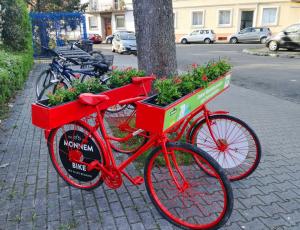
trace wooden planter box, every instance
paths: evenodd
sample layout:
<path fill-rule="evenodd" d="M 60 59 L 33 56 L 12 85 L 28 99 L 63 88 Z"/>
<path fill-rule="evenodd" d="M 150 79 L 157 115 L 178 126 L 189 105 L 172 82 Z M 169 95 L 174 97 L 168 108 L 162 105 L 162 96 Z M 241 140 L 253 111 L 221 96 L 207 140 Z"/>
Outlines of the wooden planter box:
<path fill-rule="evenodd" d="M 84 117 L 96 112 L 96 108 L 93 106 L 85 105 L 76 100 L 77 101 L 68 102 L 57 106 L 49 107 L 44 105 L 45 101 L 36 102 L 32 104 L 32 124 L 43 129 L 49 130 L 74 121 L 79 120 Z M 136 81 L 133 80 L 133 83 L 126 85 L 122 87 L 106 91 L 100 94 L 107 95 L 110 99 L 104 103 L 100 104 L 100 109 L 105 109 L 118 103 L 119 101 L 139 96 L 145 96 L 145 92 L 150 93 L 153 77 L 144 77 L 143 79 L 139 78 L 134 78 Z"/>
<path fill-rule="evenodd" d="M 136 127 L 154 133 L 161 133 L 166 132 L 175 125 L 184 119 L 192 112 L 215 97 L 229 87 L 231 77 L 231 73 L 227 73 L 227 74 L 210 83 L 208 87 L 204 89 L 199 89 L 183 97 L 169 105 L 163 107 L 154 104 L 156 96 L 151 97 L 142 101 L 137 102 L 137 114 Z"/>

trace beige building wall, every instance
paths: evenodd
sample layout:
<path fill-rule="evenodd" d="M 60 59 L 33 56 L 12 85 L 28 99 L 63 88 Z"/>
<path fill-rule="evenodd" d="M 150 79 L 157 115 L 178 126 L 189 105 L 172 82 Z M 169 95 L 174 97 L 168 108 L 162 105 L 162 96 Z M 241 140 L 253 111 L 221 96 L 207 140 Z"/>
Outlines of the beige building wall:
<path fill-rule="evenodd" d="M 180 37 L 191 32 L 193 29 L 206 28 L 213 29 L 217 35 L 217 40 L 227 40 L 229 35 L 240 31 L 242 12 L 245 11 L 253 11 L 253 19 L 252 26 L 260 27 L 261 26 L 269 27 L 273 33 L 276 33 L 288 26 L 295 23 L 300 23 L 300 1 L 294 0 L 263 0 L 261 1 L 247 0 L 178 0 L 173 0 L 173 5 L 175 21 L 175 28 L 176 40 L 179 41 Z M 270 23 L 263 23 L 263 17 L 264 11 L 268 11 L 271 7 L 275 13 L 276 10 L 276 18 L 274 22 Z M 225 11 L 230 11 L 230 22 L 226 25 L 219 25 L 219 17 L 220 11 Z M 194 11 L 198 12 L 202 12 L 203 17 L 202 20 L 202 25 L 192 26 L 192 15 Z"/>

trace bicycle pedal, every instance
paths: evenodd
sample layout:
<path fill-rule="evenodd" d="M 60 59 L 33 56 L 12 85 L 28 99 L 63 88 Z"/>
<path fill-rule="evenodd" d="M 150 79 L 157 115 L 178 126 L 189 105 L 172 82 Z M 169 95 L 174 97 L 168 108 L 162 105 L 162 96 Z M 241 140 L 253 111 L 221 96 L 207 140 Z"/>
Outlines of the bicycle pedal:
<path fill-rule="evenodd" d="M 133 178 L 133 181 L 135 185 L 142 185 L 140 184 L 144 183 L 144 178 L 140 176 L 136 176 L 138 177 Z"/>

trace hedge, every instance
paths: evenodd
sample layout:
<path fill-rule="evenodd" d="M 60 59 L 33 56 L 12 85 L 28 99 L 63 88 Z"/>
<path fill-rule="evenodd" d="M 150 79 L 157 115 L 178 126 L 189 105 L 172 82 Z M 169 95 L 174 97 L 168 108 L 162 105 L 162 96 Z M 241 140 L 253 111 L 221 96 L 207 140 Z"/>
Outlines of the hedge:
<path fill-rule="evenodd" d="M 2 50 L 0 50 L 0 106 L 2 106 L 8 101 L 15 91 L 21 89 L 31 69 L 33 61 L 32 52 L 12 53 Z"/>

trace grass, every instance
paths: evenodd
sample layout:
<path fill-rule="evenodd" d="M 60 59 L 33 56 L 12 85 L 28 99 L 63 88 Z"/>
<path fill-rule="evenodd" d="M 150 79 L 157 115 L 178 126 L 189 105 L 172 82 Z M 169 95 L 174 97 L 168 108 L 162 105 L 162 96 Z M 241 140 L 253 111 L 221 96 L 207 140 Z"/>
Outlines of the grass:
<path fill-rule="evenodd" d="M 78 223 L 74 220 L 70 220 L 69 222 L 65 224 L 61 224 L 58 229 L 59 230 L 69 230 L 76 229 L 78 225 Z"/>

